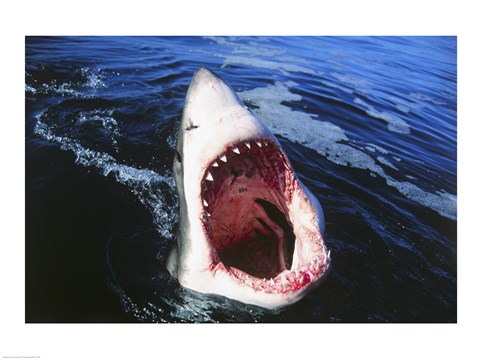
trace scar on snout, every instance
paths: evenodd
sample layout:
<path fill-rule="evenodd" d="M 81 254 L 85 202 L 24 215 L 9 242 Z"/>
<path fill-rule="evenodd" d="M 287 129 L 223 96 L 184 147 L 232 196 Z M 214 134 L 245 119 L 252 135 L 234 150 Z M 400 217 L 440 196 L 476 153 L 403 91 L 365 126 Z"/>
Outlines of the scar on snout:
<path fill-rule="evenodd" d="M 188 124 L 186 128 L 184 129 L 187 131 L 193 130 L 199 127 L 198 125 L 193 124 L 190 118 L 189 119 Z"/>

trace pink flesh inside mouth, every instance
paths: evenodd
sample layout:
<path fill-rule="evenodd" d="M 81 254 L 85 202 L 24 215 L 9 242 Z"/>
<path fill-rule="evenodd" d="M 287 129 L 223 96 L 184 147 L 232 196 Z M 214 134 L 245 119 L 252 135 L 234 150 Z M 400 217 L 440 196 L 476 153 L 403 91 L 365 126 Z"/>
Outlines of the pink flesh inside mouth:
<path fill-rule="evenodd" d="M 291 293 L 301 290 L 317 280 L 326 272 L 330 261 L 318 226 L 309 226 L 296 219 L 294 210 L 290 211 L 294 194 L 298 194 L 304 201 L 308 201 L 298 183 L 285 154 L 275 142 L 269 139 L 255 139 L 231 145 L 206 168 L 202 182 L 201 200 L 203 204 L 203 214 L 202 221 L 206 235 L 213 250 L 212 271 L 225 271 L 236 278 L 241 284 L 266 293 L 282 294 Z"/>

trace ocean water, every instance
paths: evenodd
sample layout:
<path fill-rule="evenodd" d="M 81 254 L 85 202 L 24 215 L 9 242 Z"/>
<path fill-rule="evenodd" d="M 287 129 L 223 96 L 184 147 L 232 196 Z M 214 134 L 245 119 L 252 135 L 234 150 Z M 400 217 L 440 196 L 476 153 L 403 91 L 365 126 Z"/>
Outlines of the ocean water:
<path fill-rule="evenodd" d="M 26 164 L 26 322 L 348 322 L 457 322 L 457 46 L 455 37 L 26 37 L 25 52 Z M 302 181 L 322 203 L 326 219 L 326 244 L 332 252 L 332 270 L 326 281 L 298 303 L 280 310 L 268 310 L 216 296 L 200 294 L 180 287 L 166 272 L 165 261 L 178 224 L 178 201 L 171 169 L 178 125 L 188 84 L 196 68 L 207 66 L 226 80 L 252 110 L 277 136 Z"/>

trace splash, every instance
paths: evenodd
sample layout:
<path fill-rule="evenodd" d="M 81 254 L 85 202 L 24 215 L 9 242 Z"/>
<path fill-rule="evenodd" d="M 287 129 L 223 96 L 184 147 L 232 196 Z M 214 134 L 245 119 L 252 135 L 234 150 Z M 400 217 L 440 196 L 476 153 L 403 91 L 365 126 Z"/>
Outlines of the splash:
<path fill-rule="evenodd" d="M 178 201 L 175 189 L 173 175 L 170 171 L 166 171 L 164 175 L 159 174 L 152 170 L 135 168 L 135 167 L 119 163 L 114 157 L 106 153 L 86 148 L 76 139 L 66 136 L 61 136 L 54 133 L 53 126 L 48 125 L 42 121 L 43 112 L 37 116 L 37 121 L 34 132 L 46 140 L 51 142 L 58 143 L 62 150 L 72 151 L 76 157 L 75 162 L 83 166 L 96 168 L 99 173 L 104 176 L 112 175 L 117 182 L 128 187 L 133 194 L 137 197 L 139 201 L 147 207 L 153 216 L 154 223 L 160 235 L 164 238 L 169 239 L 173 239 L 174 235 L 173 225 L 178 221 Z M 116 123 L 113 118 L 108 117 L 101 119 L 100 110 L 95 110 L 94 118 L 104 124 L 108 128 L 112 123 Z"/>
<path fill-rule="evenodd" d="M 26 78 L 25 91 L 27 95 L 37 96 L 39 95 L 69 97 L 84 97 L 93 96 L 99 90 L 107 88 L 105 81 L 106 76 L 103 70 L 96 68 L 85 67 L 80 67 L 76 69 L 71 69 L 73 75 L 65 78 L 59 70 L 44 66 L 40 66 L 40 70 L 42 74 L 49 73 L 49 76 L 43 81 L 39 81 L 34 72 L 39 70 L 31 69 L 27 69 L 26 74 Z"/>
<path fill-rule="evenodd" d="M 99 122 L 109 135 L 110 140 L 114 148 L 117 153 L 119 152 L 119 148 L 118 141 L 121 136 L 117 120 L 113 118 L 114 109 L 106 110 L 100 110 L 96 109 L 89 111 L 83 111 L 79 112 L 78 117 L 77 123 L 82 124 L 92 122 Z"/>

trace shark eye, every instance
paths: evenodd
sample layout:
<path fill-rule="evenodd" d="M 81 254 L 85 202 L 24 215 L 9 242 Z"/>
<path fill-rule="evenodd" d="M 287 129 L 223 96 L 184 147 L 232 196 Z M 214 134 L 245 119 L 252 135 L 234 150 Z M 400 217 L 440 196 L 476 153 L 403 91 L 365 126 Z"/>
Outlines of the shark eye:
<path fill-rule="evenodd" d="M 182 163 L 182 159 L 180 154 L 177 150 L 176 152 L 176 157 L 178 162 L 181 163 Z"/>

